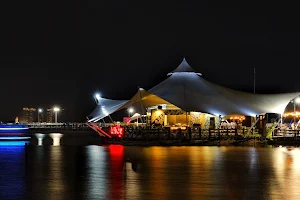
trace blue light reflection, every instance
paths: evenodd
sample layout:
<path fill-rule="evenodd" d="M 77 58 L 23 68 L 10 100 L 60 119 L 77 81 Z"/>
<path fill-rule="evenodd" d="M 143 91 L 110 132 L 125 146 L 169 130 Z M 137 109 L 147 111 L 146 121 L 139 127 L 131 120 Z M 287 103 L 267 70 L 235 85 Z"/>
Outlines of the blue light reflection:
<path fill-rule="evenodd" d="M 0 199 L 25 199 L 25 161 L 25 149 L 24 142 L 12 141 L 14 142 L 0 142 L 0 164 L 1 168 L 0 179 Z"/>

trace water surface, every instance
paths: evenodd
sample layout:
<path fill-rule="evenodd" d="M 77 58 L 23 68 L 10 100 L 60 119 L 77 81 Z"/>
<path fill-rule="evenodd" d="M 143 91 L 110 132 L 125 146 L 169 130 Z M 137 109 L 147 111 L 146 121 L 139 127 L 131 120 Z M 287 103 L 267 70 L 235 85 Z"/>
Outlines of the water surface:
<path fill-rule="evenodd" d="M 0 148 L 0 199 L 23 199 L 63 200 L 78 199 L 105 199 L 109 200 L 120 199 L 140 199 L 144 200 L 151 199 L 231 199 L 279 199 L 283 200 L 300 199 L 300 149 L 275 148 L 231 147 L 125 147 L 116 145 L 106 146 L 99 146 L 95 145 L 85 146 L 2 146 Z"/>

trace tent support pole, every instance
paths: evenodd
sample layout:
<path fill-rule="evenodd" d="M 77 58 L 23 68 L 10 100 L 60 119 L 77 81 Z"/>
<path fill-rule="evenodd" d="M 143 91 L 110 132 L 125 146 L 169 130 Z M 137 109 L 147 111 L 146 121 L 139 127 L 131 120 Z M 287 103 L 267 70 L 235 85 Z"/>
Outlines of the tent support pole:
<path fill-rule="evenodd" d="M 144 107 L 142 102 L 143 100 L 143 98 L 140 91 L 141 89 L 138 85 L 138 88 L 140 96 L 140 103 L 142 111 L 141 114 L 142 116 L 144 113 Z M 141 118 L 142 123 L 144 123 L 144 121 L 142 117 Z"/>
<path fill-rule="evenodd" d="M 188 120 L 187 111 L 186 113 L 186 125 L 189 126 L 188 124 Z"/>

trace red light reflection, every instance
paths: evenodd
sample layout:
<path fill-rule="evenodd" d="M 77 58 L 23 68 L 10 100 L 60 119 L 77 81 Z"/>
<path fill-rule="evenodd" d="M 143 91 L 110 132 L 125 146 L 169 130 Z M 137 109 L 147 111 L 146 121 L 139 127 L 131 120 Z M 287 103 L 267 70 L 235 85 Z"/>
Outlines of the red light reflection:
<path fill-rule="evenodd" d="M 124 150 L 124 146 L 120 145 L 109 145 L 109 148 L 110 156 L 119 156 L 117 157 L 122 156 L 123 158 Z"/>
<path fill-rule="evenodd" d="M 124 146 L 120 145 L 110 145 L 109 148 L 109 165 L 110 169 L 109 171 L 110 179 L 109 177 L 110 184 L 108 184 L 109 186 L 109 199 L 118 199 L 123 197 L 124 185 L 123 179 L 124 165 Z"/>

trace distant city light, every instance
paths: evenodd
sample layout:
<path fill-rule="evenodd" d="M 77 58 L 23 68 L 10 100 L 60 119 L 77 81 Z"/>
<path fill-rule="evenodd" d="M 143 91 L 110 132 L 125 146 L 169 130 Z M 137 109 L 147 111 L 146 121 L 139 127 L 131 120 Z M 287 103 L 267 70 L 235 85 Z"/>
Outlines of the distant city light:
<path fill-rule="evenodd" d="M 39 108 L 38 111 L 40 113 L 44 112 L 43 111 L 43 109 Z"/>

